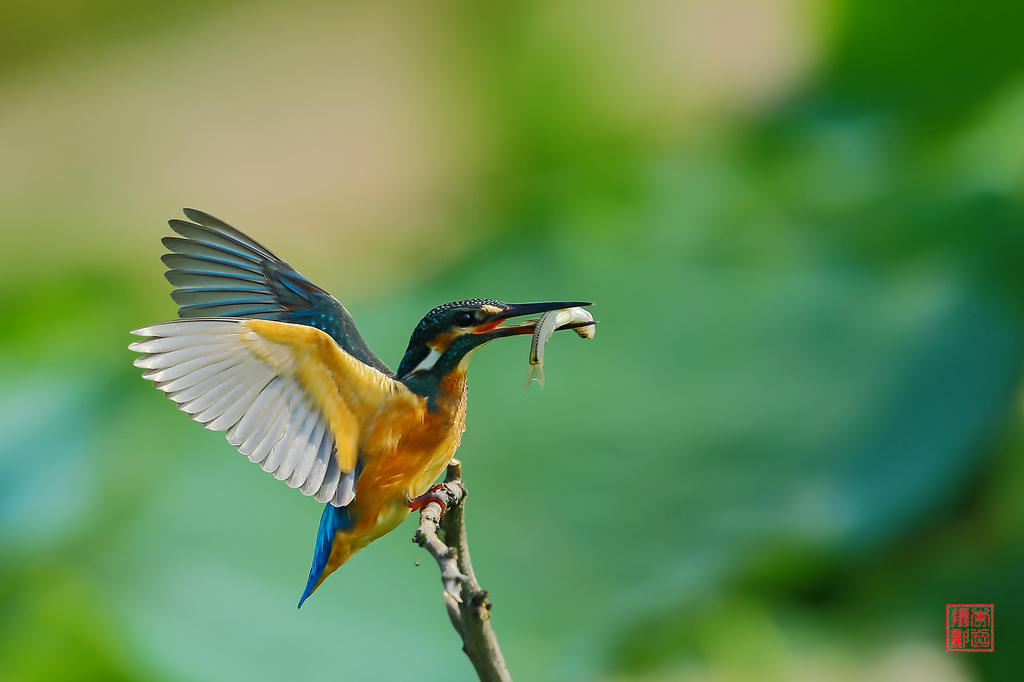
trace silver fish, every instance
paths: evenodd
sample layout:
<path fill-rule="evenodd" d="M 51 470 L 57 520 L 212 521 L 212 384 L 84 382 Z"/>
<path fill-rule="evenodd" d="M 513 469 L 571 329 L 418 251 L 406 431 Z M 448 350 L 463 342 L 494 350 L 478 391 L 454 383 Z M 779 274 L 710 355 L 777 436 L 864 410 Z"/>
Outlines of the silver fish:
<path fill-rule="evenodd" d="M 536 379 L 543 389 L 545 379 L 543 365 L 545 346 L 555 331 L 561 326 L 576 322 L 593 322 L 593 316 L 585 309 L 578 307 L 550 311 L 541 316 L 536 324 L 532 342 L 527 376 L 524 391 L 528 388 L 531 382 Z M 593 338 L 595 333 L 595 324 L 573 328 L 575 332 L 582 338 Z"/>

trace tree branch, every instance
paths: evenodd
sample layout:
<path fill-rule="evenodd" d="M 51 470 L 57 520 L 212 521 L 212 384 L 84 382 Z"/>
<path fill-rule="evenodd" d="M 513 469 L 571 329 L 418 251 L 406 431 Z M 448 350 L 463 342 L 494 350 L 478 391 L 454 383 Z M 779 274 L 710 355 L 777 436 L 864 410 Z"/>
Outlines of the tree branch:
<path fill-rule="evenodd" d="M 444 498 L 449 511 L 443 514 L 440 503 L 431 502 L 421 509 L 419 526 L 412 540 L 428 551 L 438 563 L 444 588 L 443 596 L 450 620 L 463 641 L 463 650 L 474 666 L 481 682 L 512 682 L 490 622 L 491 604 L 488 600 L 488 592 L 482 589 L 476 579 L 471 562 L 465 525 L 464 502 L 467 492 L 461 480 L 461 463 L 454 458 L 448 466 L 444 487 L 435 492 Z M 448 546 L 438 536 L 439 528 L 443 534 Z"/>

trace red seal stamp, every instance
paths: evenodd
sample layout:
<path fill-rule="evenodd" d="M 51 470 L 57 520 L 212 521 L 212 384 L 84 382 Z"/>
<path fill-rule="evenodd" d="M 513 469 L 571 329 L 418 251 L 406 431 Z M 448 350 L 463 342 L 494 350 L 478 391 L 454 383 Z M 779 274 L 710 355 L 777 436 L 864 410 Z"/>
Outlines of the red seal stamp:
<path fill-rule="evenodd" d="M 994 604 L 947 604 L 946 609 L 946 652 L 994 652 Z"/>

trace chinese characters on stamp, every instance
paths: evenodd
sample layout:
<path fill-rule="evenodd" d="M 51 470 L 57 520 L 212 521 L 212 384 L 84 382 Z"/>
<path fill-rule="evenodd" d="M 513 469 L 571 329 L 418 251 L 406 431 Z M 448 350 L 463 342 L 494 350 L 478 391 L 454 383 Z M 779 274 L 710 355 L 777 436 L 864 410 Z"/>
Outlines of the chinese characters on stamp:
<path fill-rule="evenodd" d="M 994 604 L 947 604 L 946 609 L 946 652 L 994 652 Z"/>

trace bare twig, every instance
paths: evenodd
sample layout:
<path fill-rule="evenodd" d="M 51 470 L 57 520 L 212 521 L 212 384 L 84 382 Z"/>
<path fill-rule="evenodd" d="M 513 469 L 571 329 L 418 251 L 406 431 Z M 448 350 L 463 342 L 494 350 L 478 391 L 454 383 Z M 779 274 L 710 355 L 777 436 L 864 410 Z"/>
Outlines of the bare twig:
<path fill-rule="evenodd" d="M 453 459 L 448 467 L 444 487 L 436 492 L 445 497 L 448 510 L 444 515 L 438 502 L 431 502 L 421 509 L 420 524 L 413 540 L 428 551 L 437 561 L 445 591 L 443 595 L 450 620 L 463 641 L 463 650 L 474 666 L 481 682 L 512 682 L 490 622 L 491 604 L 488 600 L 488 592 L 482 589 L 476 579 L 470 557 L 465 526 L 464 503 L 467 492 L 461 481 L 461 462 Z M 443 532 L 447 545 L 438 538 L 438 528 Z"/>

